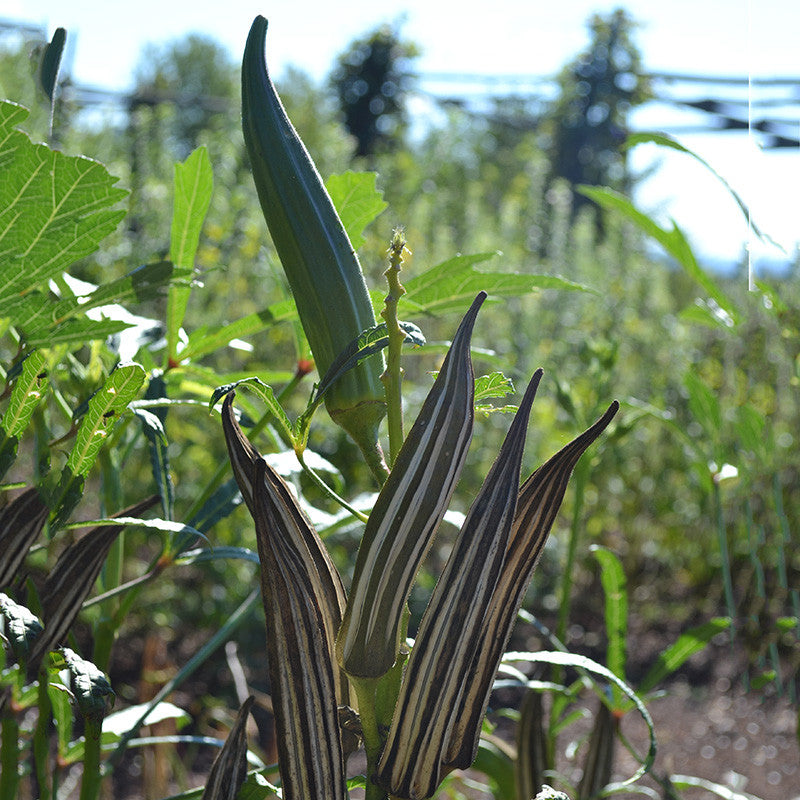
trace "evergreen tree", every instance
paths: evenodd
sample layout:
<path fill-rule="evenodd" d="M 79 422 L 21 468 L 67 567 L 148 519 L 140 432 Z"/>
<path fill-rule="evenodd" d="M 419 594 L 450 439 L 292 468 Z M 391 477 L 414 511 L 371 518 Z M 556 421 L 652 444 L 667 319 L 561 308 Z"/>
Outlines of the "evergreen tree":
<path fill-rule="evenodd" d="M 338 57 L 330 81 L 338 99 L 346 129 L 356 139 L 356 156 L 368 156 L 380 151 L 390 149 L 399 139 L 407 124 L 407 117 L 404 103 L 410 82 L 409 63 L 419 52 L 413 44 L 401 41 L 397 30 L 389 26 L 382 26 L 367 36 L 352 43 L 345 52 Z"/>
<path fill-rule="evenodd" d="M 570 183 L 609 186 L 625 191 L 630 188 L 631 178 L 622 146 L 627 134 L 627 118 L 631 109 L 649 99 L 650 91 L 647 79 L 643 76 L 641 54 L 631 38 L 635 23 L 624 9 L 617 9 L 609 16 L 594 15 L 590 20 L 591 42 L 588 48 L 564 68 L 558 79 L 559 93 L 547 116 L 545 145 L 551 160 L 554 175 L 567 179 Z M 581 205 L 590 201 L 577 195 L 576 204 Z"/>

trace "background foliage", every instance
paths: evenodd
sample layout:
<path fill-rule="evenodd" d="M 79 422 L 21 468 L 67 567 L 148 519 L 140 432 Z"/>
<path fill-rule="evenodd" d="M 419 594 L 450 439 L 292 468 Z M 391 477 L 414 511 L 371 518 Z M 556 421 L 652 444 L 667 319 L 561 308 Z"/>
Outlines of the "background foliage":
<path fill-rule="evenodd" d="M 518 382 L 543 365 L 549 389 L 537 400 L 525 464 L 527 473 L 594 418 L 612 395 L 624 403 L 620 422 L 593 456 L 591 478 L 570 494 L 528 597 L 528 608 L 555 629 L 570 525 L 579 535 L 566 644 L 591 656 L 602 651 L 603 614 L 592 598 L 602 591 L 590 544 L 608 548 L 619 556 L 630 591 L 631 635 L 659 627 L 668 643 L 689 627 L 722 615 L 734 618 L 729 637 L 715 652 L 740 663 L 754 692 L 797 699 L 800 550 L 795 546 L 800 504 L 796 436 L 800 426 L 800 316 L 796 268 L 748 290 L 744 261 L 723 275 L 709 275 L 687 255 L 679 233 L 648 228 L 626 205 L 576 192 L 577 183 L 631 188 L 622 145 L 627 107 L 647 97 L 627 17 L 594 20 L 594 47 L 564 69 L 560 94 L 543 132 L 525 124 L 525 109 L 507 109 L 479 120 L 454 107 L 442 124 L 412 139 L 404 122 L 402 69 L 414 50 L 394 30 L 371 33 L 343 54 L 327 87 L 316 86 L 298 70 L 285 74 L 278 85 L 289 114 L 324 176 L 364 167 L 366 155 L 390 210 L 367 229 L 360 255 L 370 287 L 379 292 L 392 227 L 402 223 L 411 251 L 401 278 L 410 286 L 416 274 L 459 253 L 479 253 L 476 270 L 559 276 L 590 291 L 538 291 L 488 306 L 475 333 L 477 373 L 501 370 Z M 20 338 L 40 344 L 50 337 L 46 401 L 37 408 L 5 480 L 9 486 L 38 480 L 57 465 L 52 491 L 68 491 L 63 474 L 86 483 L 78 516 L 95 520 L 162 489 L 164 519 L 187 521 L 204 531 L 196 514 L 228 477 L 219 421 L 189 403 L 148 410 L 112 428 L 95 464 L 80 461 L 69 438 L 94 392 L 109 384 L 116 362 L 134 359 L 144 367 L 142 397 L 207 401 L 214 387 L 254 373 L 275 387 L 289 387 L 285 405 L 299 413 L 312 383 L 297 370 L 309 354 L 294 322 L 271 323 L 288 294 L 253 191 L 239 125 L 237 68 L 213 41 L 192 37 L 143 56 L 135 93 L 125 113 L 90 114 L 56 98 L 52 127 L 25 44 L 1 52 L 0 92 L 32 108 L 29 118 L 6 121 L 68 154 L 97 158 L 118 181 L 104 178 L 107 210 L 93 243 L 37 282 L 23 309 L 4 300 L 0 344 L 5 425 L 12 403 Z M 170 579 L 151 582 L 120 626 L 97 638 L 112 609 L 102 604 L 86 609 L 73 635 L 89 655 L 91 637 L 125 702 L 144 700 L 155 681 L 141 672 L 141 664 L 172 674 L 201 643 L 225 625 L 254 584 L 254 566 L 246 560 L 182 561 L 174 539 L 136 528 L 119 545 L 114 578 L 104 568 L 99 591 L 163 568 Z M 201 145 L 207 154 L 209 208 L 192 258 L 190 274 L 158 273 L 157 265 L 172 257 L 173 162 L 205 168 L 185 159 Z M 405 362 L 409 419 L 425 394 L 461 307 L 415 318 L 430 346 L 408 352 Z M 315 423 L 310 447 L 335 469 L 338 490 L 351 498 L 373 488 L 349 441 L 334 427 Z M 504 414 L 482 415 L 454 506 L 459 511 L 476 491 L 507 426 Z M 199 730 L 217 727 L 235 689 L 221 658 L 204 667 L 202 689 L 187 700 Z M 115 289 L 95 304 L 119 302 L 135 312 L 138 328 L 123 330 L 107 320 L 86 324 L 73 295 L 84 293 L 60 277 L 62 266 L 76 279 Z M 185 314 L 173 332 L 196 356 L 171 361 L 157 341 L 168 333 L 166 281 L 186 296 Z M 212 525 L 214 547 L 252 547 L 249 523 L 241 508 Z M 257 686 L 263 631 L 253 605 L 249 624 L 238 627 L 234 638 Z M 357 541 L 353 526 L 333 526 L 327 540 L 344 575 Z M 357 81 L 365 80 L 371 100 L 372 121 L 355 123 L 347 107 Z M 30 556 L 31 574 L 43 576 L 65 544 L 58 536 Z M 390 52 L 380 86 L 360 73 L 382 47 Z M 156 278 L 148 291 L 125 284 L 126 276 L 145 263 Z M 296 474 L 308 502 L 329 515 L 337 510 Z M 434 578 L 428 577 L 411 597 L 417 619 Z M 630 642 L 628 672 L 633 681 L 647 669 Z M 282 443 L 267 427 L 260 446 L 279 452 Z M 519 649 L 535 649 L 535 632 L 522 629 Z M 37 328 L 34 298 L 52 314 Z M 441 568 L 443 550 L 431 555 L 431 576 Z M 128 646 L 111 650 L 116 635 Z M 270 741 L 264 716 L 261 742 Z"/>

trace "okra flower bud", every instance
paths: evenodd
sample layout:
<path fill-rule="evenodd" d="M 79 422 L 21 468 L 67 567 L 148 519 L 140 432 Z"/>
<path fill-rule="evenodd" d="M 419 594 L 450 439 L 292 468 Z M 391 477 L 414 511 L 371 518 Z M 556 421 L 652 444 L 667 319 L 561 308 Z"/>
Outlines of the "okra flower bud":
<path fill-rule="evenodd" d="M 321 375 L 325 373 L 336 357 L 363 331 L 375 325 L 375 316 L 358 259 L 313 162 L 287 116 L 269 76 L 264 55 L 267 20 L 259 15 L 253 23 L 247 40 L 242 67 L 242 117 L 244 137 L 259 198 L 270 233 L 290 286 L 302 325 Z M 338 379 L 326 395 L 326 406 L 333 419 L 349 433 L 367 455 L 376 451 L 378 426 L 385 412 L 384 390 L 379 378 L 383 368 L 382 356 L 375 354 Z"/>

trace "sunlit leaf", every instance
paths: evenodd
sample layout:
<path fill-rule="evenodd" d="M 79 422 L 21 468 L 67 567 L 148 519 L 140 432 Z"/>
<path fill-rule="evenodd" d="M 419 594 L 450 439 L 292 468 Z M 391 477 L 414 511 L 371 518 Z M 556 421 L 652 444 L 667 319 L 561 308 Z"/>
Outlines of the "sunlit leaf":
<path fill-rule="evenodd" d="M 207 149 L 202 145 L 192 152 L 183 163 L 175 163 L 173 212 L 170 236 L 170 259 L 177 267 L 193 268 L 201 230 L 210 203 L 213 186 L 213 173 Z M 178 332 L 183 321 L 191 289 L 189 285 L 170 287 L 167 308 L 167 355 L 175 361 L 178 357 Z"/>
<path fill-rule="evenodd" d="M 481 291 L 488 292 L 489 298 L 516 297 L 540 290 L 553 289 L 589 291 L 585 287 L 557 276 L 483 271 L 477 266 L 497 256 L 496 252 L 469 255 L 459 255 L 403 281 L 406 292 L 399 300 L 399 308 L 404 314 L 421 313 L 435 315 L 447 312 L 459 311 Z"/>
<path fill-rule="evenodd" d="M 639 684 L 639 695 L 644 695 L 652 690 L 677 669 L 690 657 L 704 648 L 717 634 L 729 629 L 731 622 L 730 618 L 715 618 L 689 630 L 680 636 L 676 642 L 661 653 L 653 665 Z"/>
<path fill-rule="evenodd" d="M 366 240 L 363 235 L 364 229 L 380 215 L 387 206 L 382 194 L 376 187 L 377 173 L 359 173 L 348 171 L 344 173 L 331 175 L 325 182 L 325 186 L 354 249 L 358 250 Z"/>
<path fill-rule="evenodd" d="M 8 299 L 46 285 L 49 280 L 59 275 L 74 262 L 94 252 L 102 239 L 113 231 L 124 216 L 125 211 L 112 209 L 125 195 L 126 191 L 113 187 L 117 180 L 111 177 L 103 165 L 87 158 L 67 156 L 42 144 L 33 144 L 27 136 L 16 128 L 29 114 L 24 108 L 3 101 L 0 105 L 0 165 L 3 169 L 3 179 L 0 183 L 0 310 Z"/>

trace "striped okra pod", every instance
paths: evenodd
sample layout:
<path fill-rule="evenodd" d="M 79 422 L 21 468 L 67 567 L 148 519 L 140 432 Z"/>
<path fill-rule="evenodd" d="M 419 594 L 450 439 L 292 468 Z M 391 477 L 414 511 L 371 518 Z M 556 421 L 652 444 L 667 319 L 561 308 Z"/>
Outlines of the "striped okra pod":
<path fill-rule="evenodd" d="M 284 799 L 319 798 L 346 800 L 344 757 L 339 730 L 339 706 L 348 704 L 347 684 L 333 657 L 333 638 L 340 622 L 344 593 L 339 576 L 324 546 L 286 483 L 271 469 L 241 431 L 234 417 L 231 392 L 223 404 L 223 426 L 234 475 L 254 520 L 261 568 L 261 587 L 267 625 L 268 663 L 277 735 L 278 755 Z"/>
<path fill-rule="evenodd" d="M 254 21 L 247 40 L 242 67 L 242 119 L 244 136 L 256 188 L 269 231 L 291 288 L 302 326 L 312 351 L 319 374 L 323 375 L 337 356 L 365 330 L 376 325 L 374 313 L 358 259 L 313 162 L 287 116 L 269 76 L 264 55 L 267 20 L 259 15 Z M 325 396 L 326 406 L 333 419 L 350 434 L 371 462 L 379 452 L 377 430 L 385 411 L 384 389 L 379 377 L 384 369 L 382 355 L 371 356 L 337 380 Z"/>
<path fill-rule="evenodd" d="M 461 323 L 437 378 L 403 446 L 370 514 L 358 553 L 352 586 L 336 647 L 338 659 L 348 674 L 361 677 L 380 677 L 392 667 L 400 650 L 401 619 L 413 582 L 447 508 L 465 461 L 472 435 L 474 382 L 470 353 L 471 334 L 479 309 L 487 295 L 480 292 Z"/>

